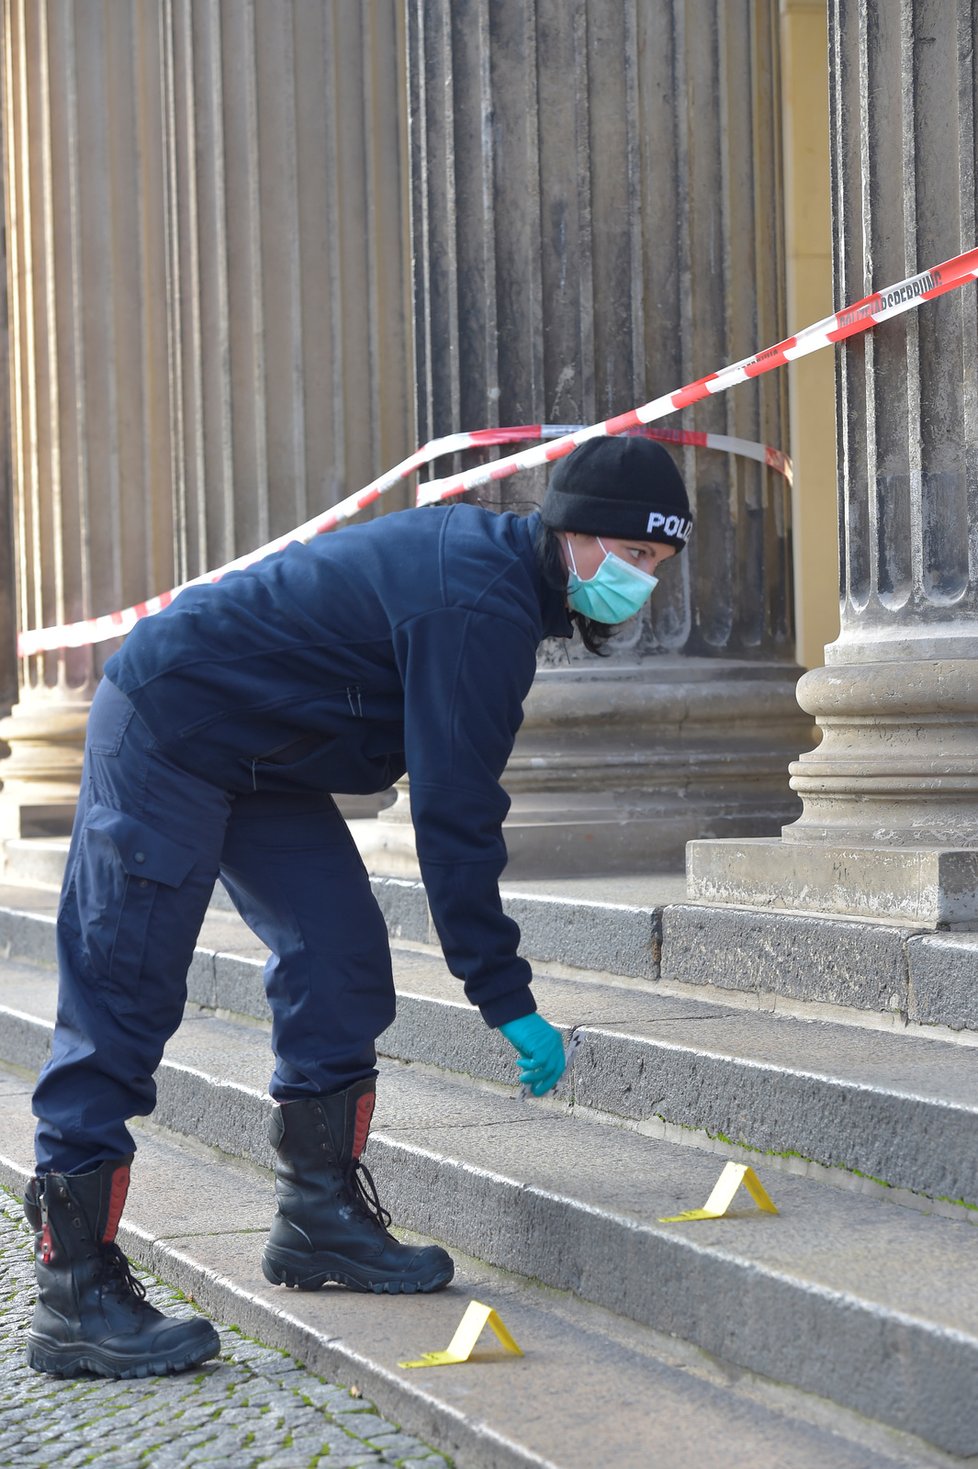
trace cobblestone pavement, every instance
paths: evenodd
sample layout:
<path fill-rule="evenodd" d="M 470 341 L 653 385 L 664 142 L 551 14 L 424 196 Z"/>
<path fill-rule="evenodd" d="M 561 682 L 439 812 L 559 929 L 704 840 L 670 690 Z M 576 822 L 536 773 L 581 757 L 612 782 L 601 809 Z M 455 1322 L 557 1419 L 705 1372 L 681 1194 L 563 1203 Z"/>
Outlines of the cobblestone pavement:
<path fill-rule="evenodd" d="M 90 1377 L 67 1381 L 38 1374 L 27 1367 L 23 1343 L 35 1299 L 31 1240 L 19 1200 L 0 1190 L 0 1466 L 57 1466 L 62 1469 L 95 1464 L 101 1469 L 175 1469 L 199 1464 L 268 1469 L 359 1469 L 395 1465 L 407 1469 L 450 1469 L 450 1461 L 383 1419 L 369 1402 L 309 1373 L 287 1355 L 247 1339 L 233 1329 L 221 1330 L 222 1355 L 199 1370 L 171 1377 L 116 1381 Z M 171 1314 L 190 1314 L 194 1309 L 174 1290 L 139 1271 L 149 1302 Z"/>

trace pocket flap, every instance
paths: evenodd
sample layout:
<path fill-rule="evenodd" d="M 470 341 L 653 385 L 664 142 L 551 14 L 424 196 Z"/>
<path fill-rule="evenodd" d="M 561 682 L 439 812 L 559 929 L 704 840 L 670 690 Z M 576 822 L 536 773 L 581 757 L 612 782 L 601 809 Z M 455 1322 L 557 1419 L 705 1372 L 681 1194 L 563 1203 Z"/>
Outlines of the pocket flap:
<path fill-rule="evenodd" d="M 112 842 L 127 873 L 175 888 L 184 882 L 196 860 L 196 854 L 188 848 L 161 835 L 151 827 L 127 814 L 96 803 L 90 807 L 85 820 L 85 829 L 103 832 Z"/>

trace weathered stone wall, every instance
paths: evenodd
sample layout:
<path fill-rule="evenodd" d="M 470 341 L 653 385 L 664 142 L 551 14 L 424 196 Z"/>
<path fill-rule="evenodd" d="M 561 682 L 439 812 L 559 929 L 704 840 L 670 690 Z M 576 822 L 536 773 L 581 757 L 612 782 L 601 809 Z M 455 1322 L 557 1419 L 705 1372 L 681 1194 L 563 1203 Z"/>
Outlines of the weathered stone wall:
<path fill-rule="evenodd" d="M 30 628 L 122 607 L 267 540 L 400 459 L 417 437 L 509 420 L 593 420 L 679 385 L 784 334 L 778 25 L 776 0 L 674 0 L 668 6 L 549 0 L 408 0 L 402 5 L 133 3 L 7 1 L 4 11 L 6 180 L 11 237 L 12 446 L 19 623 Z M 606 666 L 560 652 L 546 656 L 508 779 L 514 795 L 510 847 L 540 869 L 678 867 L 691 835 L 774 830 L 797 810 L 785 775 L 810 726 L 795 704 L 789 497 L 783 480 L 762 465 L 699 449 L 679 452 L 699 506 L 697 542 L 666 574 L 650 614 L 626 628 Z M 18 706 L 2 729 L 14 752 L 4 763 L 0 826 L 12 833 L 64 822 L 73 798 L 88 702 L 106 647 L 31 659 L 21 667 Z M 778 373 L 689 411 L 685 425 L 786 445 L 786 384 Z M 522 476 L 491 503 L 524 505 L 540 495 L 541 483 Z"/>
<path fill-rule="evenodd" d="M 777 339 L 785 330 L 777 6 L 766 0 L 686 0 L 648 6 L 593 0 L 516 0 L 497 7 L 482 0 L 411 0 L 408 8 L 418 410 L 422 436 L 497 424 L 594 422 L 665 392 Z M 678 451 L 698 504 L 695 544 L 655 596 L 651 624 L 626 636 L 619 655 L 685 652 L 704 656 L 793 657 L 789 499 L 783 480 L 763 467 L 712 450 Z M 667 423 L 786 446 L 787 382 L 775 373 L 668 419 Z M 523 506 L 538 498 L 542 484 L 524 473 L 479 496 L 487 503 Z"/>

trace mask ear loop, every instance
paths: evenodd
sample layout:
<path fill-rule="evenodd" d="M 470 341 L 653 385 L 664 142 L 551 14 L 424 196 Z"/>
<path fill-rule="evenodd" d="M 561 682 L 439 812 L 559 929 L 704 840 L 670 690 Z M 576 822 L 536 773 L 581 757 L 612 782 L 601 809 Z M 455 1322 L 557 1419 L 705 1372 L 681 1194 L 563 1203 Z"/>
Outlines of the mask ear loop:
<path fill-rule="evenodd" d="M 580 580 L 576 565 L 576 561 L 570 541 L 567 536 L 564 543 L 571 561 L 571 568 L 574 574 Z"/>

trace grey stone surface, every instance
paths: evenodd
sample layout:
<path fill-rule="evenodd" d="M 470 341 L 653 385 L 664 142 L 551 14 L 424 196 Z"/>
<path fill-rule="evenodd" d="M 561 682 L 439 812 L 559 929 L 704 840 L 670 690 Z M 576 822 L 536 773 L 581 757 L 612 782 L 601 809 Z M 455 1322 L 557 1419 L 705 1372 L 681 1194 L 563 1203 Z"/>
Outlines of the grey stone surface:
<path fill-rule="evenodd" d="M 978 1286 L 962 1276 L 952 1289 L 941 1261 L 941 1234 L 903 1234 L 906 1213 L 778 1174 L 767 1180 L 780 1206 L 801 1186 L 790 1212 L 810 1215 L 811 1235 L 793 1238 L 799 1254 L 766 1253 L 773 1238 L 763 1222 L 731 1251 L 733 1221 L 696 1227 L 692 1238 L 676 1239 L 656 1218 L 703 1202 L 720 1168 L 716 1157 L 584 1120 L 590 1111 L 699 1129 L 777 1151 L 794 1152 L 958 1198 L 974 1195 L 974 1052 L 952 1044 L 750 1012 L 660 992 L 643 981 L 552 979 L 541 973 L 535 987 L 541 1007 L 557 1024 L 585 1026 L 577 1066 L 554 1103 L 540 1106 L 397 1066 L 385 1065 L 370 1161 L 401 1221 L 643 1323 L 683 1335 L 730 1361 L 816 1389 L 908 1429 L 933 1386 L 925 1358 L 960 1392 L 974 1364 L 961 1342 L 969 1321 L 945 1316 L 951 1298 L 973 1312 Z M 193 1141 L 268 1168 L 266 1084 L 272 1061 L 265 1027 L 191 1011 L 160 1069 L 157 1121 Z M 421 950 L 395 950 L 401 1014 L 382 1047 L 407 1060 L 452 1067 L 495 1083 L 513 1080 L 509 1048 L 484 1026 L 439 958 Z M 54 1004 L 54 976 L 41 967 L 8 963 L 3 970 L 2 1053 L 28 1069 L 42 1060 Z M 228 960 L 223 946 L 242 931 L 235 917 L 219 913 L 208 918 L 211 1001 L 224 1009 L 237 984 L 231 965 L 239 966 L 252 999 L 260 998 L 260 946 Z M 216 1184 L 200 1188 L 202 1213 L 194 1218 L 171 1200 L 169 1236 L 212 1234 Z M 848 1301 L 840 1343 L 813 1354 L 802 1351 L 788 1324 L 795 1313 L 828 1343 L 838 1301 Z M 872 1364 L 880 1341 L 904 1363 L 898 1389 L 886 1389 L 882 1367 L 856 1373 L 862 1355 Z M 239 1205 L 234 1217 L 241 1228 L 262 1229 L 271 1201 L 266 1173 L 254 1216 Z M 880 1263 L 898 1258 L 926 1261 L 894 1291 Z M 947 1445 L 966 1426 L 935 1427 L 940 1395 L 924 1429 Z M 13 1094 L 23 1113 L 22 1151 L 30 1152 L 24 1080 Z M 749 1302 L 718 1325 L 710 1302 Z M 831 1273 L 822 1272 L 819 1251 L 835 1256 Z M 967 1226 L 929 1220 L 926 1225 L 967 1231 Z"/>
<path fill-rule="evenodd" d="M 544 898 L 510 889 L 503 894 L 504 911 L 520 925 L 522 937 L 521 951 L 538 963 L 554 962 L 584 970 L 651 979 L 657 978 L 660 940 L 660 913 L 658 909 L 551 896 Z"/>
<path fill-rule="evenodd" d="M 577 893 L 529 892 L 507 887 L 503 893 L 504 909 L 521 925 L 521 952 L 533 963 L 558 963 L 579 969 L 640 978 L 657 977 L 660 907 L 653 903 L 595 901 Z M 211 1003 L 214 956 L 229 952 L 233 959 L 249 961 L 234 975 L 242 990 L 240 1001 L 231 1007 L 246 1013 L 265 1014 L 260 968 L 267 952 L 236 915 L 214 903 L 203 926 L 189 978 L 191 997 L 200 1004 Z M 53 918 L 57 895 L 30 888 L 16 889 L 0 886 L 0 945 L 7 953 L 51 963 L 54 959 Z M 374 878 L 371 882 L 393 940 L 437 944 L 422 883 L 392 878 Z M 230 959 L 225 967 L 230 981 L 233 967 Z"/>
<path fill-rule="evenodd" d="M 913 1054 L 907 1054 L 896 1074 L 886 1064 L 900 1040 L 863 1031 L 847 1037 L 832 1025 L 804 1040 L 800 1021 L 764 1048 L 765 1020 L 738 1016 L 713 1024 L 662 1023 L 653 1035 L 610 1038 L 586 1029 L 575 1067 L 573 1090 L 575 1104 L 626 1117 L 657 1118 L 680 1127 L 696 1129 L 763 1154 L 800 1157 L 935 1198 L 978 1204 L 978 1161 L 973 1143 L 978 1125 L 978 1057 L 936 1043 L 930 1056 L 918 1042 L 919 1075 L 913 1081 Z M 868 1060 L 861 1074 L 854 1053 L 862 1040 Z M 845 1054 L 834 1059 L 831 1044 L 837 1038 Z M 948 1098 L 958 1082 L 960 1102 Z M 791 1055 L 792 1041 L 805 1047 Z"/>
<path fill-rule="evenodd" d="M 906 1014 L 908 1004 L 907 929 L 829 917 L 775 913 L 748 909 L 689 904 L 672 906 L 663 912 L 662 979 L 836 1004 L 859 1010 Z"/>
<path fill-rule="evenodd" d="M 351 1469 L 417 1463 L 431 1469 L 450 1464 L 444 1456 L 380 1416 L 368 1399 L 350 1397 L 349 1389 L 323 1381 L 277 1349 L 259 1345 L 231 1326 L 221 1329 L 221 1357 L 194 1372 L 166 1378 L 114 1381 L 90 1377 L 67 1381 L 37 1374 L 27 1366 L 23 1343 L 33 1304 L 32 1236 L 23 1221 L 20 1200 L 0 1192 L 0 1453 L 2 1461 L 38 1467 L 92 1463 L 130 1469 L 145 1466 L 223 1464 L 242 1469 L 325 1465 Z M 173 1288 L 140 1272 L 150 1303 L 172 1316 L 188 1316 L 195 1308 Z"/>
<path fill-rule="evenodd" d="M 192 1003 L 207 1007 L 214 1007 L 216 1003 L 215 990 L 215 954 L 211 950 L 197 945 L 187 975 L 187 988 L 188 998 Z"/>
<path fill-rule="evenodd" d="M 569 880 L 538 884 L 504 883 L 501 889 L 504 911 L 519 924 L 522 936 L 521 951 L 531 962 L 555 962 L 581 969 L 653 979 L 657 974 L 659 905 L 648 902 L 648 890 L 676 892 L 677 885 L 669 879 L 618 880 L 603 884 L 608 896 L 597 899 L 586 882 Z M 393 938 L 438 944 L 421 882 L 407 879 L 374 877 L 371 882 Z M 630 893 L 646 892 L 645 900 L 615 901 L 609 896 L 627 882 Z"/>
<path fill-rule="evenodd" d="M 909 976 L 909 1019 L 925 1024 L 940 1024 L 956 1030 L 978 1030 L 978 934 L 942 934 L 913 937 L 908 944 Z"/>
<path fill-rule="evenodd" d="M 598 902 L 639 907 L 660 907 L 669 902 L 682 901 L 686 893 L 686 874 L 678 868 L 674 872 L 635 876 L 589 875 L 585 877 L 524 879 L 517 883 L 504 878 L 500 885 L 504 895 L 511 891 L 545 899 L 551 897 L 569 898 L 582 903 Z M 23 895 L 29 899 L 38 897 L 38 883 L 56 891 L 60 888 L 69 838 L 8 841 L 3 848 L 7 863 L 0 892 L 6 892 L 20 884 Z M 423 941 L 429 930 L 429 918 L 422 885 L 417 879 L 406 881 L 394 878 L 376 877 L 372 879 L 376 899 L 391 918 L 390 925 L 394 933 L 397 922 L 403 926 L 396 936 Z M 219 883 L 215 891 L 212 907 L 226 913 L 231 911 L 230 901 Z"/>
<path fill-rule="evenodd" d="M 154 1453 L 152 1464 L 204 1463 L 214 1441 L 210 1392 L 222 1388 L 224 1445 L 257 1413 L 251 1460 L 218 1455 L 219 1462 L 297 1465 L 284 1451 L 275 1410 L 305 1454 L 322 1415 L 351 1434 L 352 1464 L 361 1464 L 364 1444 L 380 1452 L 365 1462 L 399 1462 L 402 1469 L 431 1462 L 434 1453 L 390 1430 L 397 1422 L 453 1456 L 460 1469 L 593 1469 L 597 1463 L 628 1469 L 694 1461 L 704 1469 L 744 1469 L 776 1464 L 779 1469 L 908 1469 L 947 1465 L 946 1457 L 920 1441 L 849 1416 L 837 1407 L 726 1369 L 699 1353 L 579 1301 L 461 1257 L 452 1287 L 432 1297 L 365 1297 L 333 1289 L 304 1295 L 270 1288 L 257 1271 L 262 1234 L 238 1226 L 267 1204 L 268 1183 L 226 1161 L 218 1169 L 161 1136 L 143 1135 L 121 1237 L 125 1249 L 177 1284 L 220 1320 L 237 1324 L 221 1334 L 230 1347 L 192 1383 L 179 1378 L 138 1384 L 46 1383 L 27 1373 L 7 1332 L 17 1392 L 24 1382 L 72 1415 L 78 1393 L 100 1393 L 108 1429 L 172 1412 L 181 1386 L 193 1397 L 178 1423 L 181 1433 Z M 524 1351 L 522 1359 L 502 1356 L 489 1336 L 480 1341 L 474 1362 L 465 1368 L 407 1371 L 396 1366 L 401 1359 L 449 1342 L 466 1304 L 474 1298 L 494 1305 Z M 27 1235 L 16 1241 L 22 1275 L 0 1297 L 0 1319 L 23 1321 L 28 1305 Z M 196 1227 L 184 1237 L 165 1238 L 177 1194 L 187 1197 Z M 5 1110 L 5 1151 L 29 1158 L 27 1125 Z M 27 1168 L 0 1157 L 0 1176 L 19 1189 Z M 336 1381 L 354 1384 L 381 1407 L 381 1416 Z M 0 1403 L 33 1424 L 37 1415 L 7 1398 Z M 285 1357 L 241 1336 L 242 1331 L 293 1353 Z M 0 1270 L 7 1263 L 5 1221 L 0 1214 Z M 199 1197 L 202 1175 L 209 1168 L 211 1193 L 205 1204 Z M 335 1451 L 321 1466 L 351 1462 Z M 102 1448 L 116 1449 L 103 1427 Z M 54 1444 L 63 1417 L 53 1418 Z M 169 1290 L 156 1301 L 169 1309 Z M 289 1394 L 303 1405 L 293 1414 Z"/>
<path fill-rule="evenodd" d="M 575 882 L 503 887 L 504 906 L 522 926 L 523 951 L 537 970 L 552 964 L 575 968 L 591 990 L 595 974 L 647 981 L 658 978 L 900 1015 L 929 1024 L 975 1028 L 976 1010 L 968 980 L 968 934 L 935 936 L 922 946 L 912 928 L 849 919 L 670 901 L 679 892 L 679 879 L 658 882 L 631 881 L 618 903 L 611 900 L 619 885 L 613 880 L 600 887 L 601 901 L 591 901 Z M 262 972 L 267 951 L 234 913 L 212 906 L 204 925 L 188 978 L 189 996 L 197 1004 L 268 1019 Z M 0 886 L 0 952 L 46 963 L 54 962 L 54 893 Z M 426 964 L 444 969 L 420 884 L 397 879 L 373 880 L 392 934 L 399 988 L 411 988 L 415 956 L 399 942 L 434 944 L 436 953 Z M 457 999 L 462 987 L 450 978 L 444 997 Z M 911 993 L 908 967 L 913 953 L 918 975 Z"/>
<path fill-rule="evenodd" d="M 863 833 L 864 844 L 803 839 L 807 827 L 787 827 L 785 839 L 695 840 L 688 844 L 687 896 L 698 901 L 775 910 L 801 910 L 895 922 L 932 929 L 950 924 L 978 922 L 978 852 L 947 849 L 947 844 L 916 848 L 891 845 L 869 845 L 872 833 Z M 808 758 L 817 761 L 818 751 Z"/>
<path fill-rule="evenodd" d="M 513 1083 L 514 1050 L 498 1031 L 488 1029 L 477 1010 L 454 998 L 432 998 L 424 992 L 412 992 L 410 978 L 407 993 L 401 991 L 404 973 L 398 974 L 398 1002 L 396 1019 L 377 1041 L 380 1055 L 408 1062 L 418 1062 L 502 1083 Z M 566 1088 L 562 1088 L 561 1095 L 567 1097 Z"/>
<path fill-rule="evenodd" d="M 875 1219 L 846 1194 L 820 1201 L 817 1187 L 779 1177 L 774 1193 L 782 1215 L 667 1226 L 655 1224 L 656 1217 L 703 1203 L 717 1177 L 716 1162 L 665 1153 L 626 1134 L 600 1136 L 587 1150 L 573 1131 L 562 1136 L 555 1125 L 533 1128 L 504 1119 L 490 1132 L 485 1117 L 406 1147 L 405 1128 L 382 1129 L 371 1146 L 370 1167 L 404 1223 L 425 1233 L 437 1232 L 484 1258 L 695 1343 L 720 1358 L 818 1393 L 926 1437 L 955 1453 L 978 1452 L 978 1340 L 972 1326 L 978 1283 L 961 1272 L 973 1242 L 969 1225 L 955 1224 L 943 1239 L 916 1215 L 878 1205 Z"/>
<path fill-rule="evenodd" d="M 571 1026 L 581 1027 L 581 1042 L 573 1069 L 557 1090 L 556 1100 L 602 1114 L 685 1129 L 757 1152 L 802 1159 L 934 1199 L 978 1203 L 978 1162 L 973 1141 L 978 1121 L 978 1066 L 974 1050 L 939 1040 L 703 1003 L 636 984 L 580 982 L 538 975 L 534 990 L 542 1012 L 568 1036 Z M 273 1063 L 265 1030 L 246 1032 L 222 1016 L 190 1011 L 168 1054 L 170 1068 L 160 1076 L 159 1117 L 184 1132 L 196 1129 L 212 1144 L 267 1162 L 263 1114 L 240 1106 L 239 1085 L 263 1095 Z M 515 1061 L 512 1049 L 463 998 L 460 987 L 436 956 L 394 950 L 399 997 L 397 1019 L 378 1042 L 382 1055 L 512 1086 Z M 2 1054 L 37 1068 L 45 1058 L 49 1033 L 24 1017 L 54 1018 L 55 988 L 51 972 L 8 964 L 2 996 L 9 1015 Z"/>
<path fill-rule="evenodd" d="M 4 1006 L 0 1014 L 2 1021 L 0 1028 L 1 1059 L 23 1068 L 28 1075 L 35 1076 L 48 1058 L 53 1032 L 53 1018 L 40 1018 L 35 1014 L 22 1013 Z M 44 986 L 44 998 L 49 1004 L 52 997 L 50 983 Z M 28 970 L 28 983 L 31 977 Z"/>
<path fill-rule="evenodd" d="M 249 957 L 235 953 L 216 953 L 214 957 L 214 995 L 212 1003 L 219 1009 L 270 1021 L 271 1013 L 266 999 L 263 979 L 265 956 Z"/>
<path fill-rule="evenodd" d="M 384 915 L 391 937 L 429 943 L 433 938 L 433 931 L 424 888 L 420 882 L 388 877 L 371 877 L 372 890 Z"/>
<path fill-rule="evenodd" d="M 653 1328 L 678 1335 L 729 1362 L 819 1393 L 958 1452 L 978 1452 L 978 1340 L 972 1328 L 978 1305 L 978 1262 L 971 1225 L 926 1217 L 780 1173 L 773 1191 L 780 1218 L 743 1217 L 688 1226 L 659 1224 L 659 1218 L 703 1203 L 720 1171 L 714 1156 L 506 1096 L 397 1066 L 384 1072 L 367 1160 L 387 1201 L 401 1224 Z M 261 1030 L 211 1018 L 185 1026 L 172 1041 L 158 1076 L 158 1122 L 230 1154 L 266 1164 L 269 1157 L 264 1125 L 269 1103 L 256 1082 L 268 1067 L 267 1042 Z"/>
<path fill-rule="evenodd" d="M 3 888 L 0 909 L 0 952 L 7 957 L 15 956 L 43 963 L 54 963 L 56 958 L 55 939 L 55 914 L 58 897 L 53 893 L 43 893 L 38 890 Z"/>
<path fill-rule="evenodd" d="M 556 1095 L 582 1107 L 644 1123 L 655 1119 L 767 1152 L 802 1157 L 936 1197 L 978 1202 L 978 1170 L 974 1142 L 978 1113 L 978 1058 L 972 1049 L 906 1035 L 721 1006 L 628 986 L 552 979 L 541 973 L 533 986 L 541 1013 L 560 1027 L 582 1026 L 582 1039 L 571 1075 Z M 423 957 L 402 955 L 396 965 L 399 993 L 398 1018 L 379 1041 L 382 1053 L 505 1083 L 512 1081 L 512 1052 L 460 998 L 454 980 Z"/>
<path fill-rule="evenodd" d="M 637 875 L 621 875 L 591 874 L 585 877 L 551 877 L 531 879 L 510 880 L 504 872 L 500 885 L 504 898 L 511 892 L 541 898 L 557 897 L 585 904 L 594 902 L 648 908 L 660 908 L 668 903 L 683 900 L 686 892 L 685 871 L 678 867 L 671 872 Z"/>
<path fill-rule="evenodd" d="M 58 838 L 9 838 L 3 842 L 0 852 L 0 869 L 5 884 L 24 884 L 45 886 L 56 889 L 60 887 L 70 839 L 66 836 Z"/>

